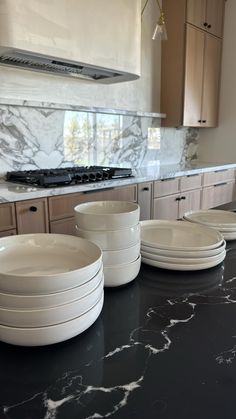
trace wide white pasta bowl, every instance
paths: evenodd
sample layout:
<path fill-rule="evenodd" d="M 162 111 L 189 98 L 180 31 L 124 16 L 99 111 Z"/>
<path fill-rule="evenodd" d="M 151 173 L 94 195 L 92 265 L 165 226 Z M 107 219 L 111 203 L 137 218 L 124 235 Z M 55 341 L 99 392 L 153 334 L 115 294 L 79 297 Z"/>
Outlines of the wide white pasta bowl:
<path fill-rule="evenodd" d="M 120 265 L 127 264 L 134 261 L 139 257 L 140 251 L 140 239 L 135 245 L 119 250 L 103 250 L 102 253 L 103 262 L 103 266 Z"/>
<path fill-rule="evenodd" d="M 89 294 L 80 299 L 74 301 L 70 303 L 54 307 L 43 309 L 16 309 L 0 308 L 0 324 L 3 325 L 15 327 L 40 327 L 49 326 L 65 322 L 82 315 L 88 311 L 99 302 L 98 301 L 102 298 L 104 282 L 102 279 L 96 289 Z"/>
<path fill-rule="evenodd" d="M 0 324 L 0 341 L 1 341 L 15 345 L 26 346 L 41 346 L 53 344 L 68 340 L 69 339 L 78 335 L 90 327 L 96 320 L 99 316 L 103 307 L 104 295 L 102 294 L 101 298 L 94 307 L 84 314 L 69 321 L 50 326 L 33 328 L 26 328 L 6 326 Z"/>
<path fill-rule="evenodd" d="M 78 286 L 90 280 L 99 270 L 102 264 L 102 254 L 101 250 L 97 245 L 82 238 L 66 235 L 41 233 L 43 234 L 30 234 L 5 237 L 0 239 L 0 288 L 2 292 L 17 294 L 45 294 L 58 292 Z"/>
<path fill-rule="evenodd" d="M 139 222 L 140 208 L 138 204 L 133 202 L 123 201 L 96 201 L 94 202 L 89 202 L 77 205 L 74 209 L 75 213 L 75 217 L 76 223 L 80 229 L 87 230 L 114 230 L 126 228 L 134 226 Z"/>

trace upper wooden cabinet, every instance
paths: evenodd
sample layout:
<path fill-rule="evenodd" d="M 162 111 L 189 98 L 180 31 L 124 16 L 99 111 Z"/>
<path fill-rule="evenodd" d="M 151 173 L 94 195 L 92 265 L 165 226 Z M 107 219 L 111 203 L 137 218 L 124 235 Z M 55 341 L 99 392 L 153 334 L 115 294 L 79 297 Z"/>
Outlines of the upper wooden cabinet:
<path fill-rule="evenodd" d="M 202 29 L 198 29 L 197 24 L 194 25 L 186 22 L 191 21 L 190 17 L 201 19 L 200 5 L 205 3 L 205 10 L 209 9 L 210 3 L 199 0 L 192 1 L 182 0 L 163 0 L 163 8 L 166 18 L 168 40 L 162 42 L 161 77 L 161 112 L 166 113 L 167 117 L 163 121 L 163 126 L 172 127 L 184 126 L 203 127 L 213 127 L 217 126 L 218 120 L 218 110 L 220 77 L 222 40 Z M 223 21 L 223 11 L 221 11 L 221 17 Z M 217 5 L 220 3 L 216 0 Z"/>
<path fill-rule="evenodd" d="M 183 125 L 190 126 L 213 127 L 217 125 L 218 109 L 219 82 L 220 76 L 221 46 L 221 40 L 190 25 L 187 25 L 186 36 L 186 49 L 185 72 L 184 108 L 183 115 Z"/>
<path fill-rule="evenodd" d="M 223 20 L 224 12 L 225 0 L 187 0 L 187 22 L 192 24 L 218 37 L 223 37 Z"/>

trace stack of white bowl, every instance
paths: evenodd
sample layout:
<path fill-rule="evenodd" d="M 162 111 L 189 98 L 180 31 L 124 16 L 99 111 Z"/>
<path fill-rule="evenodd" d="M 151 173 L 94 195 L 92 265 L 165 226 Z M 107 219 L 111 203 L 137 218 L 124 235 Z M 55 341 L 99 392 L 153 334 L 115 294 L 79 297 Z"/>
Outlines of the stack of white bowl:
<path fill-rule="evenodd" d="M 186 212 L 183 217 L 184 220 L 204 225 L 215 229 L 219 231 L 223 235 L 225 240 L 229 241 L 236 240 L 236 215 L 234 212 L 219 210 L 213 210 L 203 210 Z"/>
<path fill-rule="evenodd" d="M 221 263 L 224 259 L 226 255 L 225 248 L 226 244 L 221 233 L 211 228 L 194 224 L 185 221 L 159 220 L 141 221 L 141 250 L 142 262 L 155 267 L 173 270 L 192 270 L 190 271 L 206 269 L 213 267 Z"/>
<path fill-rule="evenodd" d="M 92 241 L 98 245 L 102 250 L 103 255 L 104 277 L 104 282 L 105 286 L 113 287 L 125 284 L 135 279 L 139 272 L 141 263 L 140 250 L 140 225 L 139 221 L 140 209 L 138 204 L 132 202 L 120 201 L 98 201 L 96 202 L 89 202 L 81 204 L 75 207 L 75 215 L 77 235 Z"/>
<path fill-rule="evenodd" d="M 104 281 L 101 249 L 96 245 L 82 238 L 58 234 L 29 234 L 0 238 L 0 340 L 8 343 L 25 346 L 38 346 L 51 344 L 67 340 L 81 333 L 93 324 L 102 310 L 104 294 Z"/>

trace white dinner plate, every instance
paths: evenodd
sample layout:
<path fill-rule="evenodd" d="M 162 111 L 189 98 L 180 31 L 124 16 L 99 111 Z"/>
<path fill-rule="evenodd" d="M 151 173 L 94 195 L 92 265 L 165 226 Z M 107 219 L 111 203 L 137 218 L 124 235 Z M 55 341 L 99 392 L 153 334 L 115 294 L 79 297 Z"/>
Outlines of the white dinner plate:
<path fill-rule="evenodd" d="M 167 263 L 149 259 L 147 258 L 142 257 L 142 262 L 151 266 L 165 269 L 181 271 L 194 271 L 206 269 L 216 266 L 221 263 L 224 259 L 225 257 L 225 253 L 220 257 L 219 257 L 217 261 L 204 263 L 200 264 L 192 264 L 194 265 L 188 264 L 183 264 Z"/>
<path fill-rule="evenodd" d="M 181 250 L 173 250 L 175 251 L 165 249 L 161 249 L 144 245 L 143 243 L 141 246 L 141 251 L 154 254 L 172 257 L 181 257 L 190 258 L 194 257 L 195 258 L 208 257 L 218 255 L 225 249 L 226 245 L 225 239 L 222 244 L 218 247 L 214 249 L 198 251 L 188 251 L 188 249 L 183 251 Z"/>
<path fill-rule="evenodd" d="M 160 220 L 141 221 L 141 245 L 145 245 L 162 249 L 175 250 L 189 250 L 189 251 L 214 249 L 220 246 L 223 241 L 223 237 L 221 233 L 211 228 L 197 224 L 184 221 Z"/>
<path fill-rule="evenodd" d="M 186 265 L 203 264 L 205 263 L 218 261 L 218 259 L 226 255 L 226 251 L 224 249 L 219 255 L 207 257 L 205 258 L 186 258 L 182 257 L 178 258 L 174 257 L 162 256 L 156 254 L 144 252 L 145 251 L 141 251 L 141 256 L 148 259 L 155 260 L 160 262 L 173 263 Z"/>
<path fill-rule="evenodd" d="M 184 218 L 189 221 L 192 221 L 197 223 L 204 224 L 210 226 L 218 227 L 218 229 L 224 228 L 228 228 L 236 230 L 236 214 L 233 212 L 221 210 L 213 210 L 209 210 L 189 211 L 184 214 Z"/>
<path fill-rule="evenodd" d="M 231 233 L 229 232 L 222 232 L 222 236 L 223 235 L 225 240 L 228 241 L 236 240 L 236 231 Z"/>

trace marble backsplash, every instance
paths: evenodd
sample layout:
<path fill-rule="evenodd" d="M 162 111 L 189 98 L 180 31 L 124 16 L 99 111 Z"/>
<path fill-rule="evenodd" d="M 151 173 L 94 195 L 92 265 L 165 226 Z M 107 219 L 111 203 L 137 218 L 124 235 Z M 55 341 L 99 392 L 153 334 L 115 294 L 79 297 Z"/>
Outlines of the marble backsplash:
<path fill-rule="evenodd" d="M 66 110 L 49 108 L 8 105 L 0 105 L 0 175 L 4 176 L 7 171 L 62 167 L 78 165 L 115 165 L 131 167 L 139 167 L 151 165 L 158 163 L 165 164 L 187 163 L 197 159 L 198 145 L 198 130 L 191 128 L 160 128 L 161 121 L 158 117 L 109 113 L 104 113 L 75 110 Z"/>

